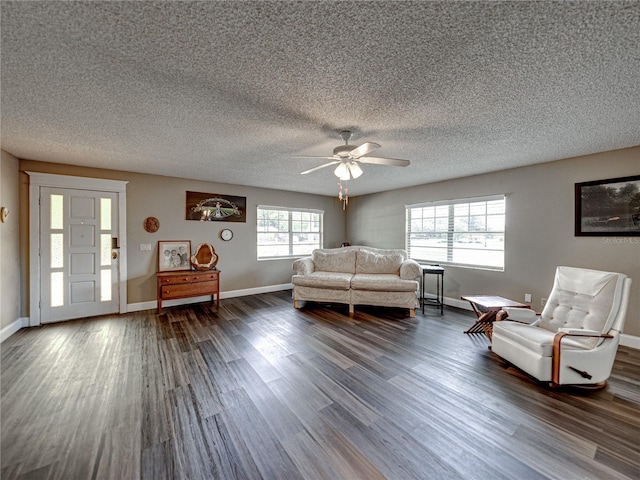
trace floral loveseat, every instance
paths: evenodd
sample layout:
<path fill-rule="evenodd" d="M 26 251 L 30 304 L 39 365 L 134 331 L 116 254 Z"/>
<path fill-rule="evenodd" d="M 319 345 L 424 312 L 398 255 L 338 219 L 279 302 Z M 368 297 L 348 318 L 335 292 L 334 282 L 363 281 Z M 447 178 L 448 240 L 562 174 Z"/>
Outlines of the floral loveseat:
<path fill-rule="evenodd" d="M 406 251 L 399 249 L 382 250 L 371 247 L 353 246 L 343 248 L 314 250 L 311 256 L 298 259 L 293 264 L 294 275 L 292 277 L 294 308 L 300 308 L 300 301 L 310 301 L 330 303 L 341 303 L 349 305 L 349 314 L 354 315 L 354 305 L 370 305 L 390 307 L 408 308 L 410 317 L 415 317 L 415 310 L 418 306 L 418 280 L 420 273 L 420 267 L 418 263 L 407 258 Z"/>

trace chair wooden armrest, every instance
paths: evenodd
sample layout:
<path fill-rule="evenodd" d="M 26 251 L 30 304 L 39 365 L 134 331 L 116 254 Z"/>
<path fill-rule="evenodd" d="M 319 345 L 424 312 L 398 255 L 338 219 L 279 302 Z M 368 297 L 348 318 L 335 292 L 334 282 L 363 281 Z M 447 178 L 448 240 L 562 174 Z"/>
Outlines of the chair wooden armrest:
<path fill-rule="evenodd" d="M 561 346 L 562 339 L 567 336 L 593 337 L 596 338 L 614 338 L 614 335 L 602 333 L 594 331 L 575 329 L 568 329 L 562 328 L 554 335 L 552 358 L 552 385 L 557 386 L 560 384 L 560 368 Z"/>

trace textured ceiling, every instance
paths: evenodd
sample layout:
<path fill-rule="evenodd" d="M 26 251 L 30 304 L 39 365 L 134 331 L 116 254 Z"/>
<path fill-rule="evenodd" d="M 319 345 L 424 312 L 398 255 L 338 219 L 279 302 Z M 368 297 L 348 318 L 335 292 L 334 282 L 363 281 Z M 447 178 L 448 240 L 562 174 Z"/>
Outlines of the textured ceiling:
<path fill-rule="evenodd" d="M 365 175 L 348 183 L 352 196 L 632 146 L 640 145 L 640 2 L 587 1 L 573 2 L 418 2 L 414 1 L 334 2 L 255 2 L 13 2 L 1 1 L 1 92 L 2 148 L 20 158 L 331 195 L 338 191 L 331 167 L 303 176 L 298 174 L 325 161 L 291 158 L 295 155 L 330 155 L 334 146 L 341 145 L 339 130 L 354 130 L 354 146 L 369 140 L 383 145 L 375 155 L 411 160 L 409 168 L 364 165 Z"/>

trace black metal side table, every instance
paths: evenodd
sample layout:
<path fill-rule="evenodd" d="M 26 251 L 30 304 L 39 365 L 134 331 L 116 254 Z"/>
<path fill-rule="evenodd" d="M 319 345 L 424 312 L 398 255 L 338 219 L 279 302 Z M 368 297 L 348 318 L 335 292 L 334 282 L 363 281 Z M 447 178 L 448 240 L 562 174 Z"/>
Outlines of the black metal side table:
<path fill-rule="evenodd" d="M 422 313 L 425 314 L 425 304 L 433 306 L 439 307 L 441 316 L 443 313 L 443 309 L 444 303 L 443 299 L 444 291 L 444 268 L 438 265 L 420 265 L 422 270 L 421 293 L 421 299 Z M 427 298 L 425 294 L 425 275 L 436 275 L 436 296 L 434 297 Z"/>

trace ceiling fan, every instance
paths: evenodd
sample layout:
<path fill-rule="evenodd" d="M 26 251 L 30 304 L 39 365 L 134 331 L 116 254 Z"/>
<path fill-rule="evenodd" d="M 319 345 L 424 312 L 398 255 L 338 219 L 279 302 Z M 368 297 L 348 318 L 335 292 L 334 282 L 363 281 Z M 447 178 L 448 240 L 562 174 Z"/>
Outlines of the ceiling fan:
<path fill-rule="evenodd" d="M 349 145 L 352 135 L 351 131 L 346 130 L 339 133 L 345 144 L 335 147 L 333 151 L 333 156 L 297 156 L 294 158 L 318 158 L 329 159 L 332 161 L 302 172 L 301 174 L 308 174 L 318 170 L 329 166 L 338 164 L 337 168 L 334 170 L 334 174 L 342 180 L 346 180 L 358 178 L 363 172 L 359 163 L 368 164 L 374 164 L 396 166 L 400 166 L 404 167 L 409 165 L 411 161 L 399 159 L 367 156 L 367 154 L 381 147 L 382 146 L 376 143 L 368 142 L 356 147 Z"/>

